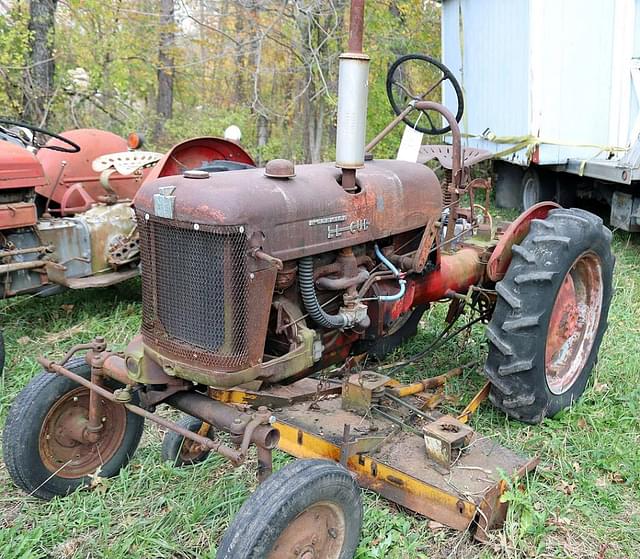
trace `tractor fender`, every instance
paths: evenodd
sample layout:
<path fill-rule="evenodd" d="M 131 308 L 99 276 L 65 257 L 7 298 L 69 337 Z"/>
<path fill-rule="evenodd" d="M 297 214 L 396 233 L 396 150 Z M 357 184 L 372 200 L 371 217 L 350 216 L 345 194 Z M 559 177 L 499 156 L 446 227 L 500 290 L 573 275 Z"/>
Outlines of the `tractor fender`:
<path fill-rule="evenodd" d="M 509 226 L 502 235 L 489 260 L 487 266 L 486 274 L 489 279 L 495 282 L 500 281 L 504 276 L 512 258 L 512 245 L 519 244 L 529 232 L 531 221 L 535 219 L 545 219 L 551 210 L 562 207 L 554 202 L 548 201 L 543 201 L 532 206 L 526 210 L 514 221 Z"/>

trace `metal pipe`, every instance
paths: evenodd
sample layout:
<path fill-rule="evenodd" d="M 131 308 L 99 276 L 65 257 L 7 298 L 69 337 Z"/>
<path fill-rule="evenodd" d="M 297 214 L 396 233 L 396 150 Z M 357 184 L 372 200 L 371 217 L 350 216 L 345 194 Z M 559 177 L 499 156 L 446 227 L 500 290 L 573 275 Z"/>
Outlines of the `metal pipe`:
<path fill-rule="evenodd" d="M 0 264 L 0 274 L 4 274 L 17 271 L 40 268 L 45 267 L 46 261 L 37 260 L 37 261 L 22 262 L 18 262 L 7 264 Z"/>
<path fill-rule="evenodd" d="M 35 253 L 41 253 L 46 252 L 53 251 L 53 247 L 50 245 L 46 246 L 42 245 L 43 246 L 32 247 L 20 249 L 11 250 L 7 251 L 0 251 L 0 259 L 19 255 Z"/>
<path fill-rule="evenodd" d="M 349 33 L 348 48 L 350 53 L 363 53 L 363 39 L 364 17 L 364 10 L 365 0 L 352 0 L 350 8 Z"/>
<path fill-rule="evenodd" d="M 236 435 L 238 431 L 243 432 L 244 427 L 252 417 L 228 405 L 221 403 L 206 396 L 195 392 L 179 392 L 166 399 L 166 403 L 213 426 Z M 258 425 L 252 433 L 251 441 L 260 447 L 271 449 L 276 447 L 279 440 L 279 431 L 270 425 Z M 234 430 L 233 424 L 239 428 Z"/>

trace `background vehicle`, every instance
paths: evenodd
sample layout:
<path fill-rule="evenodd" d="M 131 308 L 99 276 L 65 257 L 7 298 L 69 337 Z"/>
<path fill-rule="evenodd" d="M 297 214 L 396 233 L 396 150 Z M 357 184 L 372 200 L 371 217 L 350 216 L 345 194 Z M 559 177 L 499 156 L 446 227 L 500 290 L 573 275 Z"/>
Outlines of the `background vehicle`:
<path fill-rule="evenodd" d="M 62 288 L 80 289 L 113 285 L 138 275 L 139 241 L 131 200 L 155 164 L 161 162 L 153 172 L 154 177 L 180 173 L 187 169 L 209 165 L 221 170 L 255 164 L 250 156 L 234 142 L 217 138 L 205 138 L 180 144 L 169 153 L 179 156 L 180 164 L 157 153 L 129 150 L 125 140 L 110 132 L 93 129 L 70 130 L 59 135 L 30 125 L 0 119 L 0 299 L 26 293 L 50 294 Z M 0 371 L 4 361 L 4 348 L 0 341 Z M 139 147 L 139 139 L 132 134 L 132 143 L 130 147 Z"/>
<path fill-rule="evenodd" d="M 444 0 L 442 15 L 442 42 L 443 60 L 461 82 L 468 104 L 461 126 L 467 145 L 491 151 L 495 157 L 497 204 L 504 207 L 527 208 L 542 200 L 554 200 L 565 206 L 596 203 L 610 207 L 610 225 L 628 231 L 640 231 L 640 30 L 640 0 L 602 2 L 598 0 L 567 0 L 559 3 L 549 0 L 460 0 Z M 445 99 L 452 99 L 451 92 L 445 92 Z"/>

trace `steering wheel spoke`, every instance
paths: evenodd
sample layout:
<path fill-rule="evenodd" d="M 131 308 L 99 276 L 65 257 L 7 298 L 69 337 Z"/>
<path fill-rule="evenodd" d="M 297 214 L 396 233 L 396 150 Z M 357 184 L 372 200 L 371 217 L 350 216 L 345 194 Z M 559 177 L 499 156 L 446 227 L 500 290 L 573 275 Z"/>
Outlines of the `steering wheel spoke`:
<path fill-rule="evenodd" d="M 429 101 L 442 103 L 441 92 L 441 87 L 448 82 L 455 93 L 457 105 L 454 109 L 449 107 L 458 122 L 461 120 L 464 108 L 462 90 L 454 75 L 444 64 L 428 56 L 417 54 L 411 54 L 398 58 L 390 68 L 387 75 L 387 95 L 394 111 L 398 116 L 406 109 L 409 102 L 418 101 Z M 450 131 L 450 127 L 440 125 L 425 111 L 412 111 L 402 119 L 409 126 L 423 133 L 431 135 L 442 135 Z M 419 95 L 414 95 L 412 91 L 425 91 Z M 425 114 L 425 119 L 420 118 Z"/>

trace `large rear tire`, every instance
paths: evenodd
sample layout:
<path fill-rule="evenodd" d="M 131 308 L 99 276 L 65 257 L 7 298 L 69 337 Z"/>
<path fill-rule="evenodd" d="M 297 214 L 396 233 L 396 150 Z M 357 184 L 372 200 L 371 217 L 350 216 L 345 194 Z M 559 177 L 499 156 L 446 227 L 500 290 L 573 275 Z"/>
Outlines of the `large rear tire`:
<path fill-rule="evenodd" d="M 103 424 L 100 437 L 96 443 L 80 442 L 70 435 L 70 429 L 86 420 L 88 413 L 89 390 L 64 376 L 43 372 L 32 380 L 19 394 L 9 411 L 3 434 L 3 457 L 9 473 L 15 484 L 29 494 L 46 500 L 69 493 L 91 481 L 90 475 L 97 473 L 102 477 L 111 477 L 116 475 L 134 453 L 143 432 L 144 422 L 143 418 L 126 410 L 122 405 L 104 400 L 102 404 Z M 88 380 L 92 371 L 84 358 L 70 360 L 65 367 Z M 111 389 L 117 386 L 110 379 L 106 383 Z"/>
<path fill-rule="evenodd" d="M 339 465 L 327 460 L 299 460 L 286 466 L 269 477 L 243 505 L 224 535 L 217 553 L 217 559 L 275 559 L 287 557 L 295 557 L 331 559 L 352 559 L 359 542 L 363 513 L 359 488 L 348 471 Z"/>
<path fill-rule="evenodd" d="M 614 260 L 611 250 L 611 233 L 597 216 L 582 209 L 553 209 L 545 220 L 532 220 L 530 231 L 520 245 L 514 245 L 512 260 L 504 277 L 496 286 L 497 304 L 487 330 L 489 349 L 485 372 L 492 384 L 490 398 L 495 405 L 513 418 L 529 423 L 537 423 L 571 405 L 582 395 L 597 358 L 598 351 L 607 325 L 607 317 L 612 295 L 612 279 Z"/>

